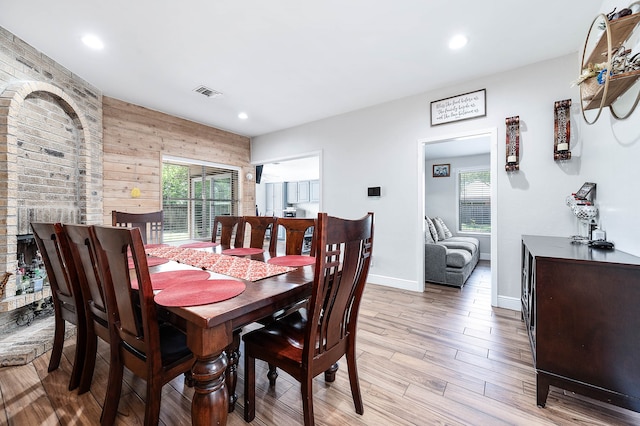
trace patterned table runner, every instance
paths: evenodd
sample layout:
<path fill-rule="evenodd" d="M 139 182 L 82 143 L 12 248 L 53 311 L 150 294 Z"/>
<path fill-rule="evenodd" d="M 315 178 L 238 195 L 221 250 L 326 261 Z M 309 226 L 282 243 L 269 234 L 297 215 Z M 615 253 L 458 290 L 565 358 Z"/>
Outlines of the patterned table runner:
<path fill-rule="evenodd" d="M 295 270 L 295 268 L 271 264 L 242 257 L 232 256 L 212 253 L 194 249 L 170 246 L 164 247 L 151 248 L 146 250 L 147 255 L 161 257 L 218 273 L 250 281 L 257 281 L 272 276 L 277 275 Z"/>

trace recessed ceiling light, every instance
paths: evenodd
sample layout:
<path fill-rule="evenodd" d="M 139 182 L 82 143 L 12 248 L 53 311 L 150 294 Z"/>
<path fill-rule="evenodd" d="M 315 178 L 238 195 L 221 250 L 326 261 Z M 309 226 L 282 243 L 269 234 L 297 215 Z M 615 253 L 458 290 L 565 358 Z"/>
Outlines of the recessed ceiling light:
<path fill-rule="evenodd" d="M 242 112 L 238 114 L 238 118 L 244 120 L 248 118 L 248 117 L 247 113 L 243 112 Z"/>
<path fill-rule="evenodd" d="M 84 36 L 83 36 L 81 40 L 87 46 L 91 48 L 96 50 L 100 50 L 104 48 L 104 44 L 97 36 L 89 34 L 88 34 Z"/>
<path fill-rule="evenodd" d="M 466 36 L 459 34 L 461 35 L 457 35 L 450 39 L 449 44 L 449 48 L 452 49 L 459 49 L 463 47 L 467 44 L 468 40 Z"/>

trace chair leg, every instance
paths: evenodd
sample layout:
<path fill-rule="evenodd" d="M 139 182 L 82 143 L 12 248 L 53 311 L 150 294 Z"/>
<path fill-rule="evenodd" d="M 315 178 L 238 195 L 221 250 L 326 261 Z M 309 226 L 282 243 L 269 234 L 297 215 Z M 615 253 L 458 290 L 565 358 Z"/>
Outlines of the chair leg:
<path fill-rule="evenodd" d="M 94 371 L 97 352 L 97 337 L 94 333 L 92 336 L 88 336 L 87 341 L 86 357 L 84 362 L 79 385 L 78 392 L 79 395 L 85 393 L 90 390 L 91 385 Z"/>
<path fill-rule="evenodd" d="M 270 387 L 275 387 L 277 376 L 278 378 L 277 367 L 269 363 L 267 376 L 269 381 Z"/>
<path fill-rule="evenodd" d="M 147 385 L 145 407 L 145 411 L 144 426 L 154 426 L 158 425 L 161 405 L 161 397 L 163 384 L 159 377 L 149 377 L 147 380 Z"/>
<path fill-rule="evenodd" d="M 313 398 L 313 394 L 312 385 L 313 377 L 309 377 L 309 375 L 305 374 L 301 382 L 301 389 L 303 409 L 304 426 L 314 426 Z"/>
<path fill-rule="evenodd" d="M 233 331 L 233 341 L 226 349 L 226 351 L 228 362 L 227 368 L 225 372 L 225 386 L 227 387 L 229 395 L 229 403 L 228 412 L 230 413 L 234 411 L 238 397 L 235 392 L 237 383 L 237 369 L 240 357 L 240 337 L 241 329 Z"/>
<path fill-rule="evenodd" d="M 117 415 L 119 402 L 121 394 L 123 377 L 123 371 L 124 367 L 117 358 L 114 360 L 112 355 L 110 362 L 107 389 L 101 417 L 101 426 L 111 426 L 114 424 Z"/>
<path fill-rule="evenodd" d="M 52 372 L 58 368 L 61 359 L 62 351 L 64 343 L 65 325 L 65 321 L 61 318 L 60 308 L 56 305 L 54 332 L 54 339 L 52 351 L 48 368 L 48 372 Z"/>
<path fill-rule="evenodd" d="M 362 415 L 364 410 L 359 381 L 356 362 L 355 348 L 355 344 L 351 344 L 346 354 L 350 385 L 356 413 Z"/>
<path fill-rule="evenodd" d="M 244 390 L 245 397 L 244 418 L 246 422 L 251 422 L 255 417 L 255 358 L 245 351 Z"/>
<path fill-rule="evenodd" d="M 87 333 L 84 321 L 78 321 L 76 328 L 76 346 L 72 369 L 69 386 L 69 391 L 78 388 L 81 380 L 84 369 L 84 365 L 86 361 L 87 341 Z"/>

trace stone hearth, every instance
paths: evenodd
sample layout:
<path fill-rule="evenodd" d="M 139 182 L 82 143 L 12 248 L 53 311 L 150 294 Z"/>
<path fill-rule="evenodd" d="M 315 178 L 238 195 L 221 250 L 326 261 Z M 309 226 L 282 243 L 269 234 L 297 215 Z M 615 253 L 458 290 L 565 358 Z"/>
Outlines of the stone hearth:
<path fill-rule="evenodd" d="M 54 332 L 54 315 L 49 315 L 44 317 L 36 317 L 30 325 L 15 329 L 10 333 L 4 333 L 0 334 L 0 367 L 24 365 L 29 363 L 52 348 Z M 76 331 L 75 326 L 66 322 L 65 335 L 65 339 L 69 338 L 75 335 Z"/>

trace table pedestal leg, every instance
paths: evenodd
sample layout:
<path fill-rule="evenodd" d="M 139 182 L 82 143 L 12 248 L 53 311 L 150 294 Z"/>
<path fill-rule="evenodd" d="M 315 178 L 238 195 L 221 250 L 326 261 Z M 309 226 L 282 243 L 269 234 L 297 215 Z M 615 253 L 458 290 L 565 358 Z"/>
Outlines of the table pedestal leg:
<path fill-rule="evenodd" d="M 226 372 L 226 385 L 229 395 L 229 402 L 228 411 L 229 413 L 233 412 L 238 398 L 235 392 L 237 383 L 237 371 L 240 355 L 240 336 L 241 330 L 235 330 L 233 334 L 233 342 L 226 350 L 228 360 L 228 364 Z"/>
<path fill-rule="evenodd" d="M 191 413 L 193 425 L 226 425 L 229 398 L 227 389 L 225 385 L 225 370 L 227 366 L 227 358 L 224 352 L 216 356 L 204 357 L 198 357 L 192 368 L 192 376 L 194 383 L 194 388 L 195 392 L 192 401 L 192 409 Z"/>

